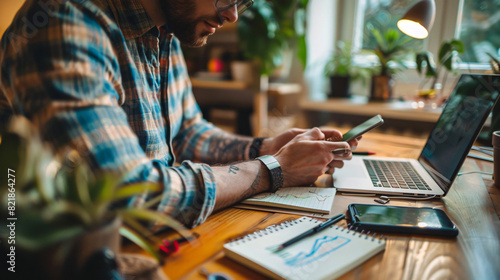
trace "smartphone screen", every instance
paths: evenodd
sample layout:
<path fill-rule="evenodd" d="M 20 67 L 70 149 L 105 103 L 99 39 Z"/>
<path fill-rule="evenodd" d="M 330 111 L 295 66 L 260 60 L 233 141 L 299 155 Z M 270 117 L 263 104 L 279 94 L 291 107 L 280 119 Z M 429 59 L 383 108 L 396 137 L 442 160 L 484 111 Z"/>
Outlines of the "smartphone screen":
<path fill-rule="evenodd" d="M 355 127 L 343 135 L 343 141 L 347 142 L 352 140 L 360 136 L 370 130 L 375 128 L 379 126 L 384 122 L 381 116 L 377 115 Z"/>
<path fill-rule="evenodd" d="M 426 208 L 404 207 L 377 205 L 351 204 L 349 207 L 355 226 L 362 228 L 370 229 L 393 232 L 425 234 L 456 236 L 458 231 L 453 223 L 447 216 L 445 212 L 439 209 Z"/>

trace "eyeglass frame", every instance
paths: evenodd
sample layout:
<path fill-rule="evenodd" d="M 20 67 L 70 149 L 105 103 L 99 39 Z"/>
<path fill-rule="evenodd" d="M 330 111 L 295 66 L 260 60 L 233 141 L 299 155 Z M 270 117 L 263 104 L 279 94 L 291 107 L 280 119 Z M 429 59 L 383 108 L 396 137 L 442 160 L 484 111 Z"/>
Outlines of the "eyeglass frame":
<path fill-rule="evenodd" d="M 229 9 L 234 6 L 238 6 L 238 2 L 244 3 L 246 7 L 241 11 L 238 11 L 238 16 L 240 15 L 253 5 L 254 1 L 252 0 L 235 0 L 235 3 L 229 5 L 225 7 L 220 7 L 218 6 L 219 0 L 216 0 L 215 5 L 216 8 L 218 13 L 219 14 Z M 250 5 L 247 4 L 250 3 Z"/>

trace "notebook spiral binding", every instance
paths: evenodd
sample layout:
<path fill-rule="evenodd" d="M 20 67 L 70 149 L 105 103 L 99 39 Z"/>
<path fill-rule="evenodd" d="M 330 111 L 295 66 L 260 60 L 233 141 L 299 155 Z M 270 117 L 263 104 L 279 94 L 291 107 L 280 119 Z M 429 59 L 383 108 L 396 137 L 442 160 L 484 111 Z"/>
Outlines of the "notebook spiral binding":
<path fill-rule="evenodd" d="M 371 234 L 372 241 L 374 241 L 378 240 L 379 242 L 379 243 L 383 241 L 387 241 L 387 237 L 383 237 L 385 236 L 382 234 L 378 237 L 376 236 L 377 234 L 377 232 L 375 232 L 371 233 L 372 232 L 368 230 L 365 234 L 365 230 L 363 229 L 362 228 L 360 232 L 358 232 L 359 228 L 357 226 L 354 230 L 352 225 L 348 223 L 347 226 L 348 226 L 347 230 L 348 232 L 352 231 L 354 236 L 357 233 L 359 233 L 359 237 L 365 237 L 365 239 L 366 239 L 370 238 L 370 234 Z"/>
<path fill-rule="evenodd" d="M 303 222 L 302 218 L 299 219 L 286 221 L 279 224 L 269 226 L 265 228 L 235 239 L 228 243 L 232 245 L 237 245 L 243 243 L 271 234 Z M 348 228 L 346 228 L 334 225 L 330 226 L 330 228 L 334 228 L 341 231 L 341 232 L 346 231 L 347 234 L 351 234 L 355 237 L 357 233 L 358 238 L 363 238 L 367 239 L 371 238 L 373 242 L 377 241 L 381 242 L 388 239 L 386 237 L 384 238 L 383 234 L 377 238 L 377 234 L 375 231 L 373 234 L 368 230 L 365 234 L 364 231 L 358 232 L 358 228 L 354 229 L 348 223 Z M 322 221 L 312 218 L 306 218 L 316 223 L 321 223 Z"/>

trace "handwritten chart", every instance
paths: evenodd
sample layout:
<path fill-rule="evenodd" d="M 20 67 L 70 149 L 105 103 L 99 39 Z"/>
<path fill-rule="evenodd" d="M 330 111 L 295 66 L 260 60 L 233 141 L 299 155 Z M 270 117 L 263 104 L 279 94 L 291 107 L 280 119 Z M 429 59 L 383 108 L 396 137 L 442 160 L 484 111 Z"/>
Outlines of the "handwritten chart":
<path fill-rule="evenodd" d="M 274 193 L 263 193 L 243 201 L 244 204 L 261 205 L 294 209 L 308 210 L 323 213 L 329 213 L 332 207 L 336 191 L 335 188 L 300 187 L 299 187 L 293 187 L 281 189 Z"/>
<path fill-rule="evenodd" d="M 265 229 L 254 232 L 234 241 L 224 245 L 224 253 L 229 257 L 260 272 L 273 279 L 308 280 L 335 279 L 368 259 L 385 248 L 385 241 L 376 238 L 348 230 L 338 226 L 331 226 L 283 249 L 277 250 L 280 245 L 304 232 L 317 226 L 320 221 L 312 218 L 304 217 L 300 219 L 270 226 Z"/>
<path fill-rule="evenodd" d="M 301 252 L 295 256 L 285 261 L 288 266 L 299 267 L 317 261 L 335 251 L 350 242 L 351 240 L 344 237 L 335 236 L 337 237 L 324 236 L 315 240 L 313 245 L 311 249 L 305 252 Z"/>

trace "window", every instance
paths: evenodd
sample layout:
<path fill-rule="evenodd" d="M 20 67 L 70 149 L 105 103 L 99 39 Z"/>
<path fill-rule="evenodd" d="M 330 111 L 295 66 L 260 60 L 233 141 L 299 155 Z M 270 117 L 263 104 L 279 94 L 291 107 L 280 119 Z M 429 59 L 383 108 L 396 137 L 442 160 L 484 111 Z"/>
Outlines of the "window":
<path fill-rule="evenodd" d="M 367 0 L 362 2 L 365 5 L 360 5 L 360 7 L 363 11 L 362 36 L 361 49 L 374 49 L 376 46 L 376 42 L 372 32 L 373 28 L 383 32 L 389 29 L 397 29 L 396 24 L 397 22 L 410 6 L 419 1 L 420 0 Z M 415 50 L 423 50 L 425 40 L 414 39 L 412 45 Z"/>
<path fill-rule="evenodd" d="M 441 42 L 455 38 L 460 39 L 464 44 L 466 52 L 460 56 L 462 62 L 459 66 L 459 73 L 471 72 L 480 73 L 490 70 L 488 53 L 500 58 L 500 0 L 435 0 L 436 6 L 436 18 L 428 38 L 424 40 L 416 40 L 413 47 L 417 50 L 427 50 L 437 56 Z M 370 39 L 368 29 L 372 27 L 392 27 L 397 30 L 396 23 L 412 5 L 420 0 L 340 0 L 337 13 L 338 17 L 335 31 L 338 35 L 335 39 L 352 42 L 354 50 L 369 49 L 373 47 L 372 39 Z M 395 91 L 396 97 L 414 93 L 422 79 L 415 70 L 415 63 L 412 55 L 407 61 L 408 70 L 397 77 Z M 377 61 L 373 56 L 362 55 L 357 57 L 356 62 L 367 63 L 373 63 Z M 449 79 L 443 92 L 447 92 L 453 88 L 453 80 L 459 76 L 447 75 Z M 360 88 L 355 92 L 368 95 L 366 88 Z"/>
<path fill-rule="evenodd" d="M 458 29 L 459 37 L 464 43 L 466 52 L 462 56 L 463 62 L 478 63 L 489 63 L 489 59 L 488 52 L 496 57 L 500 56 L 500 0 L 465 0 L 463 3 L 461 24 Z"/>
<path fill-rule="evenodd" d="M 458 37 L 464 44 L 466 52 L 460 56 L 463 63 L 460 68 L 469 69 L 484 69 L 489 68 L 489 53 L 495 56 L 500 56 L 500 0 L 435 0 L 437 12 L 435 22 L 427 40 L 415 40 L 414 49 L 419 50 L 428 50 L 436 55 L 442 41 Z M 354 46 L 360 49 L 373 49 L 373 38 L 368 31 L 372 28 L 379 28 L 383 30 L 389 28 L 396 28 L 396 23 L 406 11 L 406 10 L 420 0 L 365 0 L 347 1 L 343 0 L 343 16 L 342 20 L 343 26 L 341 40 L 352 41 Z"/>

